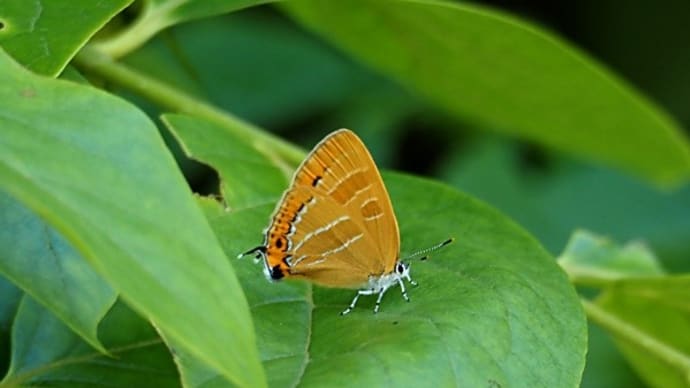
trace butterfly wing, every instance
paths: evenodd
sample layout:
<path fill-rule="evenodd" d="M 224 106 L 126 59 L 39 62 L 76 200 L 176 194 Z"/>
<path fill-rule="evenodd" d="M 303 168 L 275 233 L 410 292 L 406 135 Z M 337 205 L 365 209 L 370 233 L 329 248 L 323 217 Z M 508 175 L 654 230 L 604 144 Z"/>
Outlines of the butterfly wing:
<path fill-rule="evenodd" d="M 295 173 L 292 186 L 286 191 L 274 214 L 273 221 L 266 233 L 266 251 L 267 267 L 278 275 L 302 277 L 323 285 L 335 287 L 357 287 L 367 282 L 369 276 L 376 276 L 393 271 L 399 253 L 399 233 L 397 223 L 389 197 L 379 173 L 370 154 L 359 138 L 350 130 L 339 130 L 330 135 L 317 145 Z"/>
<path fill-rule="evenodd" d="M 341 129 L 326 137 L 305 160 L 296 173 L 293 186 L 311 186 L 344 207 L 347 213 L 357 218 L 375 241 L 382 260 L 390 261 L 387 268 L 392 270 L 399 252 L 399 231 L 392 204 L 379 172 L 369 152 L 361 140 L 351 130 Z"/>

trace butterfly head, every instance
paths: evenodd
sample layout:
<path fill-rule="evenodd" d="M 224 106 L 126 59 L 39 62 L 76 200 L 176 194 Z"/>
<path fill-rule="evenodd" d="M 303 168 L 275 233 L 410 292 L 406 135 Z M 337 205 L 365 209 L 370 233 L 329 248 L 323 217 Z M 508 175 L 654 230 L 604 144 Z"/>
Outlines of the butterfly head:
<path fill-rule="evenodd" d="M 402 278 L 406 278 L 410 276 L 409 274 L 410 270 L 410 264 L 399 261 L 398 261 L 395 267 L 395 272 Z"/>

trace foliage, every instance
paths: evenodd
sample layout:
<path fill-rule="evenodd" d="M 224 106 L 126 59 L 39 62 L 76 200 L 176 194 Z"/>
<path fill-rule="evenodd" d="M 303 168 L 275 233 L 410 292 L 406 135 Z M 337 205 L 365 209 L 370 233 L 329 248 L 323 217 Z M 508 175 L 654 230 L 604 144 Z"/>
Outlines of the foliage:
<path fill-rule="evenodd" d="M 0 370 L 7 372 L 0 386 L 52 385 L 261 386 L 330 386 L 347 381 L 349 385 L 579 386 L 587 352 L 587 319 L 607 331 L 635 372 L 650 386 L 687 386 L 690 368 L 688 276 L 666 270 L 649 248 L 638 241 L 621 247 L 590 232 L 575 232 L 557 262 L 548 250 L 557 250 L 574 226 L 587 226 L 595 218 L 577 208 L 574 193 L 587 196 L 604 176 L 603 193 L 591 192 L 607 211 L 622 207 L 612 222 L 599 222 L 596 229 L 626 238 L 649 237 L 674 268 L 685 270 L 686 238 L 688 193 L 661 194 L 653 187 L 683 186 L 690 174 L 690 147 L 679 125 L 658 106 L 615 73 L 550 32 L 508 14 L 480 6 L 423 0 L 292 1 L 235 12 L 270 1 L 168 0 L 65 2 L 6 0 L 0 3 L 0 178 Z M 444 129 L 446 138 L 470 140 L 469 152 L 439 160 L 439 176 L 510 214 L 540 240 L 488 205 L 445 184 L 398 173 L 383 172 L 401 226 L 402 255 L 454 235 L 457 242 L 412 267 L 420 286 L 410 290 L 411 304 L 390 292 L 377 316 L 370 313 L 371 301 L 363 298 L 356 310 L 344 318 L 337 314 L 352 298 L 352 290 L 325 289 L 298 282 L 266 283 L 257 264 L 233 257 L 260 241 L 260 232 L 305 151 L 260 127 L 313 120 L 319 135 L 298 134 L 311 145 L 325 134 L 323 127 L 352 126 L 384 161 L 392 161 L 401 123 L 418 116 Z M 516 146 L 480 131 L 532 141 L 560 161 L 567 155 L 601 164 L 584 168 L 571 161 L 560 162 L 547 176 L 525 178 L 510 157 Z M 223 198 L 191 195 L 181 170 L 195 179 L 187 157 L 214 168 Z M 630 182 L 605 167 L 619 168 L 649 182 Z M 468 145 L 450 141 L 443 146 L 452 151 Z M 602 350 L 590 335 L 590 355 Z M 582 384 L 596 387 L 596 374 Z M 160 134 L 151 118 L 161 118 Z M 467 124 L 479 130 L 467 136 Z"/>

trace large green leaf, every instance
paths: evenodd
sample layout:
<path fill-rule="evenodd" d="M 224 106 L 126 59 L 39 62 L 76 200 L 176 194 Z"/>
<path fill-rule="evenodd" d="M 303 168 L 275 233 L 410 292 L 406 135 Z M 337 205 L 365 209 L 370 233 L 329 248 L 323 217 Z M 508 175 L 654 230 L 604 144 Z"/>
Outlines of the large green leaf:
<path fill-rule="evenodd" d="M 663 184 L 676 183 L 690 177 L 690 147 L 682 132 L 670 117 L 624 82 L 578 50 L 539 28 L 509 16 L 482 7 L 424 0 L 385 1 L 357 0 L 326 2 L 315 0 L 296 0 L 281 3 L 294 18 L 368 64 L 428 98 L 458 117 L 478 120 L 495 130 L 529 139 L 548 146 L 613 165 Z"/>
<path fill-rule="evenodd" d="M 338 313 L 351 301 L 352 291 L 315 288 L 298 298 L 301 284 L 263 285 L 261 267 L 248 260 L 237 263 L 236 269 L 247 292 L 260 336 L 259 345 L 268 375 L 297 380 L 308 386 L 318 386 L 346 378 L 354 385 L 372 385 L 385 380 L 390 385 L 417 384 L 479 386 L 497 383 L 503 386 L 520 381 L 533 386 L 577 386 L 584 365 L 585 335 L 584 319 L 571 287 L 546 253 L 521 230 L 490 209 L 448 188 L 421 180 L 395 175 L 386 180 L 399 217 L 403 242 L 403 255 L 452 235 L 458 242 L 435 255 L 426 263 L 413 264 L 413 276 L 421 285 L 410 290 L 411 304 L 406 304 L 395 291 L 385 297 L 381 314 L 372 315 L 373 300 L 365 298 L 351 316 L 341 317 Z M 225 245 L 229 256 L 261 241 L 260 233 L 274 205 L 270 204 L 213 219 L 212 224 L 221 236 L 236 236 Z"/>
<path fill-rule="evenodd" d="M 134 0 L 107 0 L 95 2 L 91 0 L 54 1 L 48 0 L 2 0 L 0 4 L 0 46 L 26 67 L 38 73 L 55 76 L 61 72 L 75 53 L 112 17 Z"/>
<path fill-rule="evenodd" d="M 0 100 L 5 101 L 0 108 L 0 187 L 34 211 L 53 227 L 138 311 L 151 320 L 167 335 L 177 340 L 189 351 L 211 365 L 230 381 L 242 386 L 262 386 L 265 380 L 256 349 L 255 338 L 247 304 L 236 278 L 214 236 L 154 126 L 140 111 L 119 99 L 88 87 L 32 75 L 0 53 Z"/>
<path fill-rule="evenodd" d="M 117 295 L 77 252 L 54 230 L 28 209 L 5 193 L 0 191 L 0 272 L 13 281 L 51 311 L 89 343 L 101 351 L 105 351 L 97 338 L 97 325 L 116 299 Z"/>
<path fill-rule="evenodd" d="M 56 317 L 27 295 L 21 303 L 16 316 L 12 334 L 12 358 L 10 370 L 0 386 L 52 386 L 63 387 L 86 386 L 141 386 L 144 381 L 149 386 L 164 387 L 172 387 L 179 386 L 179 378 L 170 354 L 152 327 L 122 304 L 117 304 L 107 316 L 100 328 L 99 333 L 112 357 L 105 356 L 95 351 L 77 336 Z"/>
<path fill-rule="evenodd" d="M 597 299 L 597 303 L 608 311 L 632 326 L 638 332 L 637 337 L 645 336 L 640 341 L 632 341 L 613 330 L 614 335 L 621 350 L 643 379 L 652 386 L 668 388 L 673 387 L 687 387 L 690 383 L 690 338 L 687 334 L 690 330 L 690 275 L 647 279 L 629 279 L 620 281 L 608 289 Z"/>
<path fill-rule="evenodd" d="M 410 290 L 411 303 L 407 304 L 396 291 L 386 294 L 380 314 L 372 315 L 373 298 L 363 298 L 352 313 L 344 317 L 338 314 L 353 298 L 353 291 L 312 287 L 305 283 L 286 281 L 269 285 L 264 279 L 261 266 L 248 259 L 233 262 L 248 299 L 254 318 L 261 356 L 271 386 L 301 385 L 308 386 L 332 385 L 334 381 L 347 381 L 347 385 L 439 385 L 482 386 L 519 384 L 527 386 L 578 386 L 583 368 L 586 345 L 586 324 L 576 294 L 555 262 L 528 234 L 504 217 L 486 206 L 448 187 L 421 179 L 387 174 L 386 181 L 400 221 L 403 255 L 453 236 L 458 240 L 423 263 L 413 263 L 412 275 L 421 285 Z M 226 213 L 220 205 L 204 201 L 202 205 L 229 257 L 260 243 L 261 233 L 274 206 L 274 199 Z M 176 121 L 171 127 L 192 155 L 211 155 L 217 144 L 233 144 L 218 136 L 231 136 L 231 132 L 207 127 L 192 119 L 166 116 L 167 122 Z M 232 157 L 218 158 L 214 166 L 231 187 L 233 177 L 245 184 Z M 199 364 L 186 359 L 182 374 L 208 380 L 212 378 Z M 284 187 L 284 177 L 274 174 L 260 175 L 261 168 L 250 179 Z M 226 153 L 238 152 L 238 157 L 247 158 L 250 146 L 229 146 Z M 191 125 L 192 129 L 178 130 L 182 125 Z"/>
<path fill-rule="evenodd" d="M 585 231 L 576 231 L 572 236 L 564 251 L 559 258 L 559 263 L 572 278 L 584 280 L 591 279 L 595 281 L 609 281 L 629 277 L 646 277 L 663 275 L 664 271 L 653 253 L 643 244 L 639 242 L 631 242 L 621 247 L 607 239 Z"/>
<path fill-rule="evenodd" d="M 140 14 L 135 22 L 129 26 L 119 35 L 113 38 L 96 44 L 99 49 L 114 56 L 122 56 L 144 44 L 157 33 L 169 26 L 200 18 L 221 14 L 276 0 L 144 0 Z"/>

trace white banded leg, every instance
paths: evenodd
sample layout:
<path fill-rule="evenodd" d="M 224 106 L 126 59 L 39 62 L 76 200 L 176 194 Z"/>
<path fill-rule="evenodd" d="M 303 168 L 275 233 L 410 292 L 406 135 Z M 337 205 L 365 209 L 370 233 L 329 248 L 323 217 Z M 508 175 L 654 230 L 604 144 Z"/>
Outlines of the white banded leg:
<path fill-rule="evenodd" d="M 373 289 L 368 289 L 366 290 L 358 290 L 357 294 L 356 294 L 351 303 L 345 310 L 341 312 L 341 315 L 345 315 L 349 313 L 355 306 L 358 300 L 361 295 L 371 295 L 376 293 L 377 291 Z"/>
<path fill-rule="evenodd" d="M 384 288 L 381 288 L 378 293 L 378 297 L 376 302 L 374 310 L 374 314 L 378 313 L 380 306 L 381 301 L 384 295 L 388 288 L 388 287 Z"/>
<path fill-rule="evenodd" d="M 404 274 L 404 277 L 409 281 L 411 285 L 416 286 L 414 287 L 418 286 L 418 283 L 412 279 L 411 278 L 409 274 L 409 272 L 408 272 Z M 402 287 L 403 289 L 405 288 L 403 287 Z"/>
<path fill-rule="evenodd" d="M 407 294 L 406 287 L 405 289 L 404 283 L 402 278 L 398 279 L 398 281 L 400 286 L 403 298 L 408 302 L 410 302 L 410 300 Z"/>
<path fill-rule="evenodd" d="M 378 313 L 382 299 L 385 293 L 390 286 L 390 284 L 378 289 L 373 289 L 359 290 L 353 299 L 351 303 L 345 310 L 341 312 L 341 315 L 346 315 L 354 309 L 356 304 L 358 300 L 361 295 L 367 295 L 378 294 L 377 300 L 375 305 L 374 312 L 375 314 Z M 419 284 L 411 279 L 411 278 L 408 272 L 401 277 L 397 279 L 397 281 L 401 289 L 402 295 L 404 299 L 408 302 L 410 301 L 403 279 L 407 279 L 413 286 L 417 286 Z"/>

